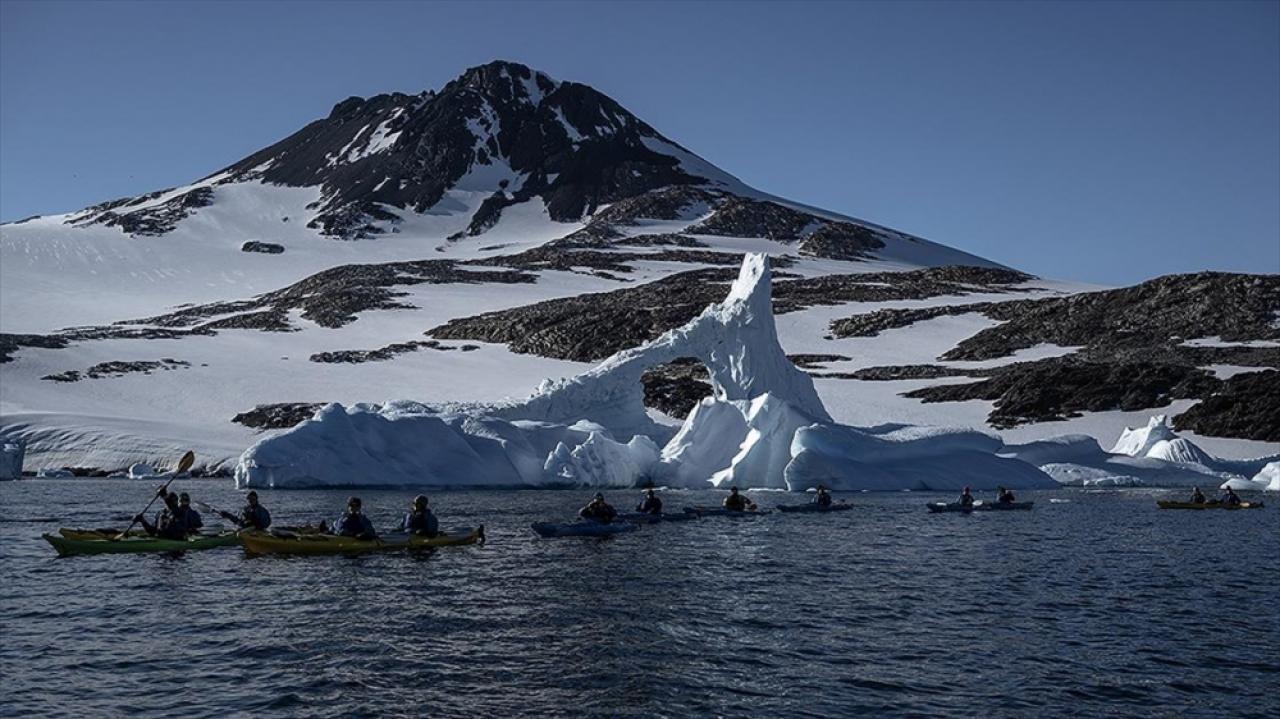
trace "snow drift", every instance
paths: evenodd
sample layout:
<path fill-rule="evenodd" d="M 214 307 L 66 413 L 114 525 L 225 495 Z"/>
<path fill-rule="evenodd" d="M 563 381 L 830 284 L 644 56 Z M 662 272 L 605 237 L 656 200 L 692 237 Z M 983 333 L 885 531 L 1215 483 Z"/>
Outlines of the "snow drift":
<path fill-rule="evenodd" d="M 1048 476 L 1023 461 L 995 456 L 1001 440 L 977 431 L 911 427 L 853 428 L 834 424 L 808 376 L 793 365 L 779 343 L 772 310 L 771 277 L 767 254 L 748 254 L 724 302 L 714 304 L 685 325 L 639 347 L 619 352 L 589 371 L 567 379 L 545 381 L 528 399 L 496 405 L 443 409 L 407 401 L 347 408 L 333 403 L 293 429 L 262 439 L 243 453 L 235 473 L 240 487 L 304 487 L 349 485 L 535 487 L 629 487 L 648 481 L 683 487 L 729 486 L 802 490 L 824 483 L 841 489 L 951 489 L 967 483 L 983 489 L 1001 484 L 1016 488 L 1056 486 Z M 714 394 L 695 407 L 677 433 L 653 421 L 644 407 L 641 375 L 649 368 L 682 357 L 698 357 L 708 369 Z"/>

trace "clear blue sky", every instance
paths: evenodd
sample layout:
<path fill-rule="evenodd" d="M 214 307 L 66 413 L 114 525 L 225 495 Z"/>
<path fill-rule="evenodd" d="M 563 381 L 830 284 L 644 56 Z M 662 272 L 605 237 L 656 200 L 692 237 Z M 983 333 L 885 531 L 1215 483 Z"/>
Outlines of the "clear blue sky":
<path fill-rule="evenodd" d="M 594 85 L 674 139 L 762 190 L 919 234 L 1041 275 L 1111 284 L 1129 283 L 1160 274 L 1208 269 L 1280 273 L 1280 2 L 1136 3 L 550 3 L 32 3 L 0 2 L 0 217 L 7 221 L 181 184 L 220 168 L 296 130 L 347 96 L 438 88 L 467 67 L 499 58 L 520 61 L 559 77 Z"/>

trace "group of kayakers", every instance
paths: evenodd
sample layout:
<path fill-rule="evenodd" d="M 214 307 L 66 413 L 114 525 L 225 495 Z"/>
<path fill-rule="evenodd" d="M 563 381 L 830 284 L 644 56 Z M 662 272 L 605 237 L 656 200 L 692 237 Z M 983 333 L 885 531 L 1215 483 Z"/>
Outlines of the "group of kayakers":
<path fill-rule="evenodd" d="M 191 507 L 191 499 L 187 493 L 170 492 L 164 487 L 156 493 L 166 506 L 155 515 L 154 521 L 149 522 L 143 514 L 136 515 L 133 520 L 141 525 L 148 535 L 168 539 L 185 539 L 203 528 L 203 521 L 199 513 Z M 321 521 L 317 529 L 324 533 L 363 539 L 376 539 L 377 535 L 371 521 L 362 511 L 362 499 L 354 496 L 349 498 L 346 510 L 340 517 L 328 523 Z M 419 495 L 412 501 L 410 510 L 401 521 L 398 528 L 402 532 L 434 538 L 439 534 L 439 521 L 429 508 L 429 499 L 424 495 Z M 242 529 L 267 530 L 272 522 L 270 512 L 260 503 L 257 491 L 249 491 L 245 497 L 246 503 L 239 514 L 215 510 L 223 518 Z"/>
<path fill-rule="evenodd" d="M 605 499 L 603 493 L 597 492 L 589 502 L 579 510 L 578 517 L 583 520 L 604 523 L 609 523 L 618 517 L 618 512 Z M 726 510 L 741 512 L 753 512 L 758 510 L 757 504 L 740 492 L 738 486 L 730 487 L 730 493 L 723 501 L 723 506 Z M 641 501 L 635 511 L 641 514 L 662 515 L 663 505 L 655 490 L 649 487 L 645 492 Z M 830 507 L 833 501 L 829 491 L 823 486 L 818 486 L 812 502 L 821 507 Z"/>
<path fill-rule="evenodd" d="M 997 489 L 997 504 L 1012 504 L 1016 502 L 1016 496 L 1012 491 L 1000 485 Z M 972 493 L 970 486 L 964 486 L 957 502 L 961 507 L 972 507 L 975 503 L 975 499 Z"/>
<path fill-rule="evenodd" d="M 132 520 L 141 524 L 148 535 L 169 539 L 183 539 L 203 528 L 203 521 L 199 513 L 190 507 L 191 501 L 187 493 L 168 492 L 165 487 L 157 491 L 157 497 L 163 500 L 165 507 L 156 514 L 154 522 L 148 522 L 143 514 L 136 515 Z"/>
<path fill-rule="evenodd" d="M 1228 506 L 1239 506 L 1243 502 L 1231 487 L 1226 487 L 1223 495 L 1217 500 L 1210 502 L 1198 486 L 1193 488 L 1190 502 L 1194 504 L 1208 504 L 1217 503 L 1224 504 Z"/>

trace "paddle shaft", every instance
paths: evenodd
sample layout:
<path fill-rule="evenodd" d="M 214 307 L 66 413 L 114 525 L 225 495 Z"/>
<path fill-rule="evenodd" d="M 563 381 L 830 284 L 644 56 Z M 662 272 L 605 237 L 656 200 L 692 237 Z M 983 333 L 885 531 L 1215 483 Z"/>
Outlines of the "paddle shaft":
<path fill-rule="evenodd" d="M 225 520 L 233 522 L 238 525 L 240 525 L 240 521 L 234 514 L 224 511 L 205 502 L 197 500 L 193 500 L 193 503 L 208 511 L 214 512 L 224 518 Z"/>

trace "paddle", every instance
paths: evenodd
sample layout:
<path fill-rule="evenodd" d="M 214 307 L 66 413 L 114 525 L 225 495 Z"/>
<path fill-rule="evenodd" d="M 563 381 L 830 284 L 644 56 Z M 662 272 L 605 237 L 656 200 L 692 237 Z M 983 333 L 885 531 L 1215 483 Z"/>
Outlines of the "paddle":
<path fill-rule="evenodd" d="M 178 475 L 188 470 L 194 464 L 195 456 L 192 451 L 187 451 L 182 457 L 174 474 L 163 486 L 160 490 L 166 490 Z M 145 514 L 151 507 L 156 499 L 162 494 L 158 489 L 144 509 L 137 515 L 133 519 L 124 531 L 114 537 L 113 541 L 125 538 L 130 530 L 134 527 L 137 522 L 137 517 Z"/>
<path fill-rule="evenodd" d="M 204 510 L 218 514 L 225 520 L 234 523 L 238 528 L 240 525 L 239 519 L 232 514 L 219 509 L 205 502 L 198 500 L 192 500 L 192 502 Z"/>

